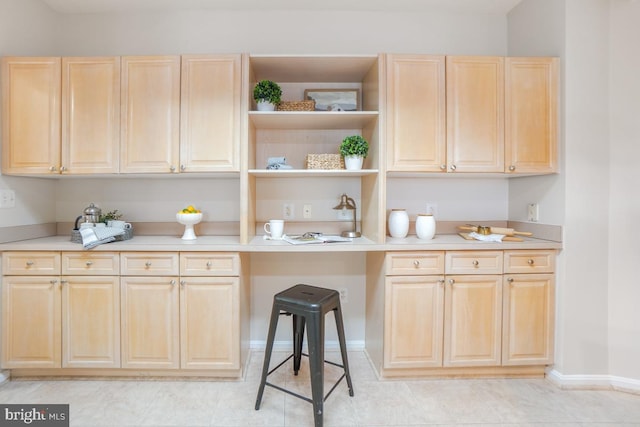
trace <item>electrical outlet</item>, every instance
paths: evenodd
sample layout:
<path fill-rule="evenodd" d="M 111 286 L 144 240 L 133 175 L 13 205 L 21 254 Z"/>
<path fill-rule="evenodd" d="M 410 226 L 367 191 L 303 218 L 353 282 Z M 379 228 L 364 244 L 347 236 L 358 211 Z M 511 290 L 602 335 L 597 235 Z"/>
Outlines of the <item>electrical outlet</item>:
<path fill-rule="evenodd" d="M 537 203 L 530 203 L 528 205 L 527 220 L 530 222 L 538 222 L 539 220 L 539 207 Z"/>
<path fill-rule="evenodd" d="M 312 217 L 312 205 L 310 204 L 307 204 L 303 205 L 303 218 L 307 219 L 311 219 Z"/>
<path fill-rule="evenodd" d="M 437 218 L 438 215 L 438 206 L 436 202 L 426 202 L 426 214 L 430 214 Z"/>
<path fill-rule="evenodd" d="M 5 190 L 0 190 L 0 208 L 14 208 L 15 206 L 15 192 L 16 191 L 7 189 Z"/>
<path fill-rule="evenodd" d="M 348 290 L 345 288 L 341 288 L 340 290 L 339 288 L 340 302 L 343 303 L 347 303 L 348 301 Z"/>
<path fill-rule="evenodd" d="M 295 214 L 295 208 L 294 204 L 290 203 L 286 203 L 284 204 L 283 205 L 283 219 L 288 220 L 293 219 Z"/>

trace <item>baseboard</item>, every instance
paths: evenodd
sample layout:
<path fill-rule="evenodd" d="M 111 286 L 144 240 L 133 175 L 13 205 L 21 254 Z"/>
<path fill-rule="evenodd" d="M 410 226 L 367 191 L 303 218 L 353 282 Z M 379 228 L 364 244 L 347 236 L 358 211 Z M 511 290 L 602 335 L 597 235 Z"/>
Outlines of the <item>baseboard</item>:
<path fill-rule="evenodd" d="M 291 350 L 293 345 L 292 341 L 274 341 L 273 350 L 276 351 L 282 351 Z M 347 341 L 346 345 L 348 351 L 360 351 L 364 350 L 365 346 L 364 341 Z M 266 340 L 252 340 L 249 344 L 251 350 L 264 350 L 266 347 Z M 325 341 L 325 350 L 332 351 L 339 350 L 339 341 Z M 306 349 L 306 342 L 305 347 Z"/>
<path fill-rule="evenodd" d="M 640 394 L 640 380 L 632 379 L 623 377 L 608 375 L 566 375 L 552 369 L 546 372 L 547 379 L 559 387 L 565 389 L 611 389 L 636 394 Z"/>

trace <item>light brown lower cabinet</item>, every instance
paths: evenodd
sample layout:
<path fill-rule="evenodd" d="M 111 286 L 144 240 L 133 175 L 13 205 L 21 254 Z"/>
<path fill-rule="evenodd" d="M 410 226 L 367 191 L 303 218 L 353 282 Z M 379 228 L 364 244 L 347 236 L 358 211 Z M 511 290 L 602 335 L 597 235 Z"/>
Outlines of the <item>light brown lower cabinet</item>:
<path fill-rule="evenodd" d="M 248 321 L 249 309 L 246 274 L 247 266 L 242 266 L 240 253 L 186 252 L 6 252 L 2 254 L 2 369 L 79 368 L 82 375 L 90 374 L 92 368 L 114 368 L 108 372 L 124 374 L 118 367 L 139 371 L 188 370 L 200 374 L 228 376 L 240 375 L 247 351 Z"/>
<path fill-rule="evenodd" d="M 555 250 L 517 251 L 459 251 L 389 252 L 381 259 L 371 255 L 369 269 L 384 275 L 384 299 L 376 303 L 374 297 L 368 303 L 367 321 L 375 324 L 380 315 L 383 332 L 381 356 L 378 361 L 376 344 L 366 346 L 374 363 L 379 362 L 383 376 L 442 373 L 444 376 L 449 369 L 457 375 L 489 373 L 499 375 L 502 369 L 513 367 L 542 366 L 553 362 L 553 317 Z M 368 286 L 375 287 L 379 280 L 370 276 Z M 376 268 L 376 260 L 383 265 Z M 383 309 L 377 309 L 376 304 L 382 305 Z M 487 368 L 493 371 L 478 371 Z"/>

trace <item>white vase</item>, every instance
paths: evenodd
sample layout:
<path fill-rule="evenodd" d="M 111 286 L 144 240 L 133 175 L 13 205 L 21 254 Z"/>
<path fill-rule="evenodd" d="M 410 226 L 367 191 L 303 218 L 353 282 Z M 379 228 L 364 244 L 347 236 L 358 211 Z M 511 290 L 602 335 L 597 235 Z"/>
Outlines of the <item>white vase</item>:
<path fill-rule="evenodd" d="M 419 214 L 416 219 L 415 227 L 416 229 L 416 234 L 419 239 L 431 239 L 435 236 L 436 226 L 435 220 L 432 214 Z"/>
<path fill-rule="evenodd" d="M 388 230 L 391 237 L 399 238 L 403 238 L 407 236 L 409 228 L 409 217 L 405 209 L 392 209 L 392 210 L 389 216 L 388 225 Z"/>
<path fill-rule="evenodd" d="M 260 111 L 274 111 L 275 109 L 275 104 L 273 104 L 267 101 L 262 100 L 257 102 L 257 110 Z"/>
<path fill-rule="evenodd" d="M 363 161 L 363 157 L 361 156 L 345 156 L 344 158 L 346 171 L 347 170 L 360 170 L 362 169 Z"/>

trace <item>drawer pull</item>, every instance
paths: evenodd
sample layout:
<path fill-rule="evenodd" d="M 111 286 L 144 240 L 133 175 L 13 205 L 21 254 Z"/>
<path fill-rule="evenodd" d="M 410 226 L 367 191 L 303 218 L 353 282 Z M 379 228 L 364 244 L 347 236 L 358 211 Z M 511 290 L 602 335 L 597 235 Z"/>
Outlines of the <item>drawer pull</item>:
<path fill-rule="evenodd" d="M 479 266 L 479 262 L 478 260 L 474 260 L 472 263 L 474 267 L 478 267 Z"/>
<path fill-rule="evenodd" d="M 33 266 L 34 264 L 34 262 L 30 260 L 26 262 L 26 266 L 29 267 Z"/>
<path fill-rule="evenodd" d="M 147 269 L 151 267 L 152 263 L 150 261 L 146 261 L 148 262 L 145 262 L 145 266 Z"/>
<path fill-rule="evenodd" d="M 418 260 L 414 260 L 413 264 L 417 269 L 420 265 L 420 261 Z"/>
<path fill-rule="evenodd" d="M 212 263 L 209 259 L 209 261 L 207 261 L 206 266 L 209 270 L 212 266 Z"/>
<path fill-rule="evenodd" d="M 527 263 L 530 265 L 534 265 L 534 260 L 532 259 L 528 259 Z"/>
<path fill-rule="evenodd" d="M 89 267 L 94 263 L 91 261 L 87 261 L 86 264 L 87 267 Z"/>

